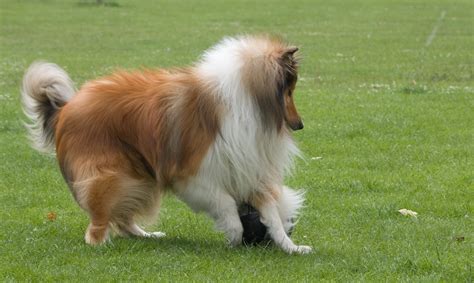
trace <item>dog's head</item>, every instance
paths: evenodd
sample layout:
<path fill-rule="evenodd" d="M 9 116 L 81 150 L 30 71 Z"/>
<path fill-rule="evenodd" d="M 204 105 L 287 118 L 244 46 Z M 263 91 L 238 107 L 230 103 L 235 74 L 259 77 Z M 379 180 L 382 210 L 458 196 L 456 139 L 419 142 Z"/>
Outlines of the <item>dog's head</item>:
<path fill-rule="evenodd" d="M 243 82 L 253 97 L 259 109 L 262 121 L 265 128 L 270 129 L 275 128 L 279 130 L 285 126 L 293 130 L 298 130 L 303 128 L 303 123 L 297 111 L 294 101 L 294 95 L 297 78 L 298 61 L 295 55 L 299 48 L 289 46 L 277 39 L 271 39 L 267 37 L 248 38 L 248 47 L 242 55 L 244 62 L 242 70 L 242 76 Z"/>

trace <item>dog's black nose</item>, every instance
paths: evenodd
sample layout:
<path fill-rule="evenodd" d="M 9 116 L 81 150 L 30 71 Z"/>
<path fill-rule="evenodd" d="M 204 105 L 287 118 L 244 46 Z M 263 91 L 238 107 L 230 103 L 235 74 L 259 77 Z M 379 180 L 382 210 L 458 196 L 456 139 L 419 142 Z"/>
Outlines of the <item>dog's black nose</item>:
<path fill-rule="evenodd" d="M 297 131 L 295 130 L 300 130 L 304 128 L 304 125 L 302 121 L 300 121 L 296 124 L 292 125 L 292 130 Z"/>
<path fill-rule="evenodd" d="M 296 129 L 300 130 L 304 128 L 304 125 L 302 121 L 300 121 L 299 125 L 298 123 L 298 128 Z"/>

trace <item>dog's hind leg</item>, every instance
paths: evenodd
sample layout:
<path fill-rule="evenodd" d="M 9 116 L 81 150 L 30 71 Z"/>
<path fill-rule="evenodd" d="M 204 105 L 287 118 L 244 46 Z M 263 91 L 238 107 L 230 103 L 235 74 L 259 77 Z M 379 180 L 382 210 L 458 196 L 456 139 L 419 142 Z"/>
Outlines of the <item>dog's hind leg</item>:
<path fill-rule="evenodd" d="M 159 209 L 161 197 L 161 190 L 157 186 L 153 180 L 133 178 L 129 176 L 125 177 L 122 177 L 121 188 L 121 197 L 113 209 L 112 222 L 118 233 L 123 236 L 131 236 L 151 238 L 160 238 L 165 236 L 165 233 L 161 232 L 147 232 L 137 225 L 135 221 L 138 218 L 146 220 L 154 219 Z"/>
<path fill-rule="evenodd" d="M 133 223 L 125 227 L 121 227 L 121 232 L 124 232 L 130 235 L 138 237 L 151 238 L 161 238 L 167 235 L 163 232 L 146 232 L 135 223 Z"/>
<path fill-rule="evenodd" d="M 89 213 L 90 221 L 85 237 L 86 244 L 96 245 L 104 243 L 109 237 L 109 231 L 111 227 L 118 228 L 119 234 L 128 236 L 128 235 L 159 238 L 164 236 L 164 233 L 158 232 L 149 233 L 144 231 L 134 222 L 135 218 L 147 218 L 156 213 L 158 209 L 161 195 L 160 191 L 153 182 L 149 180 L 133 178 L 128 174 L 124 172 L 110 171 L 101 172 L 97 170 L 95 174 L 101 174 L 76 183 L 74 186 L 75 194 L 80 205 Z"/>
<path fill-rule="evenodd" d="M 117 200 L 118 195 L 117 192 L 119 183 L 117 178 L 112 175 L 105 174 L 105 175 L 94 177 L 76 184 L 76 193 L 79 197 L 78 200 L 80 204 L 89 214 L 90 218 L 90 222 L 85 235 L 85 242 L 91 245 L 96 245 L 104 243 L 109 238 L 109 231 L 112 209 Z"/>
<path fill-rule="evenodd" d="M 163 232 L 148 232 L 139 227 L 137 224 L 132 221 L 133 222 L 131 222 L 127 224 L 121 223 L 116 225 L 119 231 L 120 235 L 125 236 L 131 236 L 147 238 L 153 238 L 157 239 L 165 236 L 167 235 Z"/>

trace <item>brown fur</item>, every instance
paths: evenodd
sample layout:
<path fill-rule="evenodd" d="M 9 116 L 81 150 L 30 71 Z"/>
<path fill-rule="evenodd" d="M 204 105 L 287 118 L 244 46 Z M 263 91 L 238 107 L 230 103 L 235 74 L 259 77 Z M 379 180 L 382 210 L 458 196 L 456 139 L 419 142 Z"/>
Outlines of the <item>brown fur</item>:
<path fill-rule="evenodd" d="M 296 79 L 295 79 L 286 91 L 284 95 L 284 106 L 285 104 L 284 113 L 284 119 L 291 129 L 296 130 L 301 129 L 303 128 L 303 124 L 301 119 L 298 113 L 294 102 L 294 98 L 293 94 L 296 84 Z"/>
<path fill-rule="evenodd" d="M 249 203 L 258 210 L 261 210 L 263 206 L 269 203 L 276 202 L 277 202 L 280 197 L 281 192 L 278 189 L 271 186 L 266 186 L 265 190 L 261 190 L 263 191 L 252 195 L 252 199 L 249 199 Z"/>
<path fill-rule="evenodd" d="M 58 116 L 56 131 L 57 156 L 62 171 L 78 203 L 89 212 L 91 219 L 88 233 L 93 243 L 104 241 L 108 221 L 120 228 L 133 220 L 126 217 L 146 214 L 159 204 L 160 195 L 173 181 L 186 179 L 196 173 L 203 158 L 218 132 L 219 124 L 219 106 L 208 94 L 209 90 L 188 70 L 177 70 L 170 72 L 165 71 L 121 72 L 86 84 L 67 105 L 62 108 Z"/>

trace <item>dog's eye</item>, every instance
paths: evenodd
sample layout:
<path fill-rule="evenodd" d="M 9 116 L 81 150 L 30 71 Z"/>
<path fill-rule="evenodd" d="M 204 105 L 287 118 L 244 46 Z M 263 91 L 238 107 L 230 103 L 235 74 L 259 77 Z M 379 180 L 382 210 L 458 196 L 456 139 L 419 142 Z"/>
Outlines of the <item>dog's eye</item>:
<path fill-rule="evenodd" d="M 291 97 L 293 93 L 292 92 L 290 89 L 288 92 L 288 96 Z"/>

